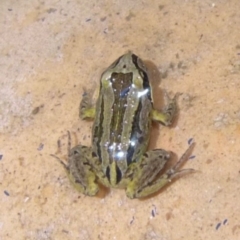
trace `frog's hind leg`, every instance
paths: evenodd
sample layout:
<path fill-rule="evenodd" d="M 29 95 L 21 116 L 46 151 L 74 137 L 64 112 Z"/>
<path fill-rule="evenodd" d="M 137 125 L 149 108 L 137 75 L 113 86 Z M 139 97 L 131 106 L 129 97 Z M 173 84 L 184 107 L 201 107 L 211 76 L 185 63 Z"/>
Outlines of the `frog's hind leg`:
<path fill-rule="evenodd" d="M 140 198 L 145 197 L 154 193 L 158 191 L 172 180 L 172 179 L 181 175 L 195 172 L 195 169 L 187 169 L 179 170 L 179 168 L 183 163 L 186 159 L 187 156 L 192 149 L 194 145 L 193 143 L 187 150 L 176 164 L 169 170 L 158 178 L 156 177 L 159 173 L 164 167 L 166 163 L 169 159 L 170 155 L 167 151 L 160 149 L 152 150 L 145 153 L 140 163 L 133 166 L 132 173 L 130 176 L 132 176 L 127 186 L 126 193 L 129 198 Z"/>
<path fill-rule="evenodd" d="M 69 132 L 68 133 L 68 164 L 64 163 L 61 159 L 54 155 L 50 155 L 53 157 L 57 159 L 64 167 L 67 173 L 68 177 L 75 188 L 80 192 L 84 194 L 89 196 L 93 196 L 97 194 L 98 190 L 97 177 L 93 170 L 94 169 L 90 166 L 92 165 L 91 159 L 92 155 L 92 149 L 88 147 L 80 145 L 78 145 L 71 149 L 71 136 Z"/>

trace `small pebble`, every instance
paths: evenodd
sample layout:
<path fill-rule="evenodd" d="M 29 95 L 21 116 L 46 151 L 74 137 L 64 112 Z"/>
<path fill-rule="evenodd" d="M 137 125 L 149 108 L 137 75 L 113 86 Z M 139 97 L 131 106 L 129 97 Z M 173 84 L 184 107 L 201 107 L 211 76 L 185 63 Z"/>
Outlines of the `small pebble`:
<path fill-rule="evenodd" d="M 37 107 L 36 107 L 32 110 L 32 114 L 35 115 L 39 112 L 40 108 L 39 106 Z"/>
<path fill-rule="evenodd" d="M 43 143 L 40 143 L 39 148 L 38 146 L 37 150 L 40 151 L 43 149 L 44 145 Z"/>
<path fill-rule="evenodd" d="M 152 212 L 152 217 L 155 217 L 155 213 L 153 209 Z"/>
<path fill-rule="evenodd" d="M 134 217 L 133 215 L 131 222 L 130 220 L 130 225 L 133 224 L 135 218 Z"/>
<path fill-rule="evenodd" d="M 9 192 L 5 190 L 4 189 L 4 193 L 6 196 L 10 196 Z"/>
<path fill-rule="evenodd" d="M 223 225 L 225 225 L 228 221 L 226 218 L 223 222 Z"/>
<path fill-rule="evenodd" d="M 193 141 L 193 138 L 190 138 L 188 141 L 189 146 Z"/>
<path fill-rule="evenodd" d="M 216 226 L 216 230 L 218 230 L 220 228 L 221 224 L 222 223 L 218 223 Z"/>
<path fill-rule="evenodd" d="M 153 208 L 151 212 L 152 217 L 155 217 L 157 213 L 156 211 L 156 207 L 157 206 L 153 205 Z"/>

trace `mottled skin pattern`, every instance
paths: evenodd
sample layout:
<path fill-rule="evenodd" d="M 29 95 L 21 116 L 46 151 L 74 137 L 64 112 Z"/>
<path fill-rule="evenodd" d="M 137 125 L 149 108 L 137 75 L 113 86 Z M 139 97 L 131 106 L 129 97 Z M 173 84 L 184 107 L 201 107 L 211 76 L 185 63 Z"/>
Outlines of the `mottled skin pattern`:
<path fill-rule="evenodd" d="M 180 175 L 194 172 L 193 169 L 178 170 L 186 159 L 194 144 L 191 144 L 189 148 L 172 168 L 159 176 L 159 172 L 163 169 L 170 156 L 168 152 L 162 149 L 158 149 L 147 151 L 152 120 L 157 121 L 165 125 L 171 124 L 176 112 L 176 95 L 173 99 L 169 99 L 168 105 L 163 112 L 153 109 L 150 83 L 148 77 L 147 71 L 142 61 L 135 55 L 130 52 L 119 58 L 109 67 L 104 71 L 101 77 L 99 94 L 97 102 L 95 107 L 92 106 L 90 96 L 85 93 L 80 104 L 80 117 L 83 119 L 94 119 L 92 134 L 92 146 L 88 147 L 80 145 L 75 146 L 71 150 L 71 136 L 68 132 L 68 164 L 66 164 L 57 157 L 52 155 L 59 160 L 66 170 L 71 181 L 78 190 L 86 195 L 93 196 L 97 194 L 98 190 L 98 181 L 107 187 L 125 188 L 128 198 L 140 198 L 145 197 L 156 192 L 168 183 L 174 178 Z"/>

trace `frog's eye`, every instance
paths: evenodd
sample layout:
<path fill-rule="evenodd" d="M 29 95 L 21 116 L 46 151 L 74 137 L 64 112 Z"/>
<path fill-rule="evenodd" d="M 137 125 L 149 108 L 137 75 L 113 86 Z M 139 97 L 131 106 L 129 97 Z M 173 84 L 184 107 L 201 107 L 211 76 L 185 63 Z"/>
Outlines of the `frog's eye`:
<path fill-rule="evenodd" d="M 74 150 L 73 154 L 74 152 L 74 155 L 76 155 L 80 153 L 76 150 Z"/>
<path fill-rule="evenodd" d="M 138 58 L 137 61 L 138 67 L 144 71 L 146 72 L 147 70 L 142 60 Z"/>
<path fill-rule="evenodd" d="M 132 54 L 132 60 L 135 65 L 137 69 L 141 69 L 142 71 L 147 72 L 146 66 L 145 66 L 143 61 L 137 56 L 134 54 Z"/>

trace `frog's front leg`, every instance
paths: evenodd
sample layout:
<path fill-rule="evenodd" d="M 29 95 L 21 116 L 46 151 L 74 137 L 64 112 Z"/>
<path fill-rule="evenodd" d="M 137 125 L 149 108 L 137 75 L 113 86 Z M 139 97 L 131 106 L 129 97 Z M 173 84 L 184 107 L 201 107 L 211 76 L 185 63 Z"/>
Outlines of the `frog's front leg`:
<path fill-rule="evenodd" d="M 99 189 L 97 182 L 97 177 L 94 171 L 92 166 L 98 167 L 97 166 L 97 159 L 94 158 L 92 153 L 92 149 L 89 147 L 78 145 L 74 147 L 71 150 L 71 137 L 69 131 L 68 134 L 68 164 L 64 163 L 61 159 L 54 155 L 50 155 L 52 156 L 58 160 L 63 166 L 67 173 L 68 177 L 69 178 L 71 182 L 78 191 L 84 194 L 89 196 L 93 196 L 96 195 Z M 93 162 L 96 161 L 96 163 Z"/>
<path fill-rule="evenodd" d="M 151 150 L 144 154 L 142 160 L 138 163 L 134 163 L 130 171 L 131 171 L 129 179 L 126 190 L 126 193 L 129 198 L 140 198 L 145 197 L 154 193 L 158 191 L 168 183 L 174 178 L 181 175 L 195 172 L 195 169 L 187 169 L 179 170 L 179 169 L 192 149 L 194 145 L 193 143 L 183 155 L 175 165 L 165 173 L 158 178 L 157 177 L 159 173 L 164 167 L 164 166 L 169 159 L 171 155 L 166 151 L 161 149 Z"/>
<path fill-rule="evenodd" d="M 94 119 L 95 117 L 95 108 L 92 103 L 92 99 L 90 98 L 88 93 L 86 92 L 85 91 L 82 97 L 82 99 L 80 103 L 79 110 L 79 114 L 81 119 Z"/>
<path fill-rule="evenodd" d="M 177 104 L 176 102 L 179 95 L 178 93 L 176 94 L 175 95 L 173 99 L 170 99 L 166 91 L 164 95 L 167 102 L 168 102 L 166 106 L 163 110 L 164 111 L 159 111 L 155 109 L 152 110 L 151 115 L 152 120 L 157 121 L 163 124 L 163 125 L 167 126 L 171 125 L 177 112 Z"/>

